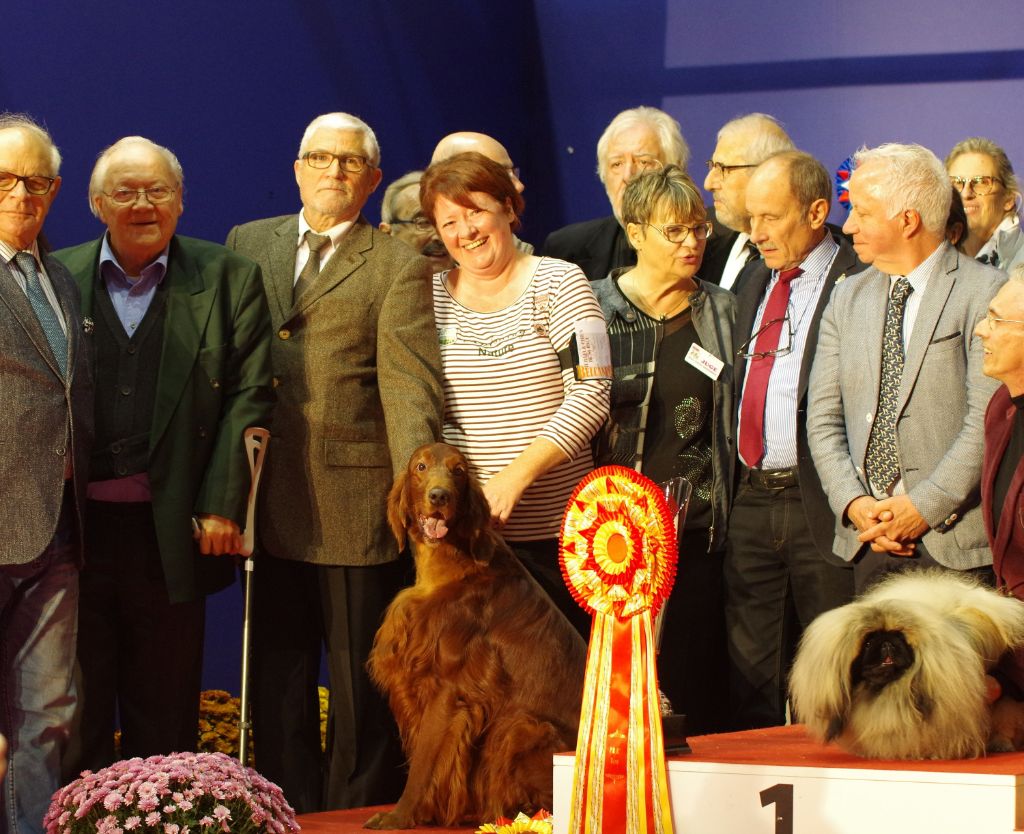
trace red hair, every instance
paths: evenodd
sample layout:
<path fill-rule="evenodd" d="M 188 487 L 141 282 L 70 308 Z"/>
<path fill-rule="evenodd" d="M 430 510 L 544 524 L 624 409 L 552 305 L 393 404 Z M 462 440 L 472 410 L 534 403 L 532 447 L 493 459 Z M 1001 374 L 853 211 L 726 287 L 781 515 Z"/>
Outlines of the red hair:
<path fill-rule="evenodd" d="M 458 154 L 428 166 L 420 182 L 420 196 L 421 210 L 435 224 L 434 208 L 438 197 L 442 196 L 455 204 L 468 208 L 481 208 L 469 197 L 472 192 L 484 192 L 503 205 L 508 205 L 513 213 L 511 228 L 516 231 L 520 225 L 519 217 L 525 208 L 525 202 L 513 185 L 508 171 L 499 164 L 477 152 L 471 151 Z"/>

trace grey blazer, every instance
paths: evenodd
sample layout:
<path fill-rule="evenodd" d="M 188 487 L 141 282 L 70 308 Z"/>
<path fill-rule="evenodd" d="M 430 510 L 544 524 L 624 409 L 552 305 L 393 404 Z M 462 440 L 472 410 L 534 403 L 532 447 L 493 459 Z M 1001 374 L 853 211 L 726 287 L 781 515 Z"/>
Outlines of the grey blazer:
<path fill-rule="evenodd" d="M 262 507 L 258 523 L 263 546 L 274 556 L 324 565 L 374 565 L 397 559 L 398 549 L 386 521 L 386 497 L 396 472 L 404 468 L 415 447 L 439 438 L 444 403 L 439 350 L 432 304 L 429 262 L 401 242 L 377 230 L 360 217 L 328 261 L 314 286 L 293 305 L 292 296 L 298 233 L 297 214 L 251 222 L 231 229 L 226 244 L 256 261 L 262 270 L 273 327 L 272 363 L 278 402 L 273 415 L 273 436 L 261 485 Z"/>
<path fill-rule="evenodd" d="M 928 279 L 906 355 L 898 403 L 897 443 L 901 475 L 907 494 L 930 527 L 922 541 L 933 558 L 949 568 L 964 569 L 992 563 L 979 500 L 985 408 L 998 383 L 982 374 L 982 350 L 973 337 L 974 326 L 986 315 L 988 303 L 1005 280 L 1005 274 L 976 262 L 942 243 L 944 249 Z M 866 449 L 878 400 L 883 330 L 890 278 L 874 267 L 836 286 L 821 321 L 817 352 L 810 379 L 808 414 L 808 438 L 813 459 L 837 520 L 834 550 L 843 559 L 852 560 L 862 547 L 855 527 L 844 519 L 845 508 L 856 497 L 869 493 L 864 466 Z"/>
<path fill-rule="evenodd" d="M 70 275 L 56 259 L 43 254 L 43 264 L 53 286 L 68 329 L 68 380 L 62 380 L 51 350 L 37 318 L 27 298 L 6 266 L 0 265 L 0 457 L 0 481 L 4 486 L 4 499 L 0 503 L 0 565 L 24 564 L 38 557 L 48 545 L 56 529 L 61 509 L 68 455 L 72 456 L 76 505 L 80 530 L 93 432 L 93 390 L 87 350 L 83 349 L 83 334 L 78 291 Z"/>

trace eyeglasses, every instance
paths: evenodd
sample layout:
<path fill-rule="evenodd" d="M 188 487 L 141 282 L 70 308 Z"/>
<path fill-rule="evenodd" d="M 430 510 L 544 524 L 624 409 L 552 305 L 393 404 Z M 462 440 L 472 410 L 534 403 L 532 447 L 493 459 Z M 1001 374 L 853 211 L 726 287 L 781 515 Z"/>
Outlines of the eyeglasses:
<path fill-rule="evenodd" d="M 791 352 L 794 335 L 792 323 L 787 311 L 786 317 L 773 319 L 765 323 L 745 342 L 737 350 L 737 356 L 747 360 L 760 359 L 775 356 L 782 356 Z M 785 325 L 785 330 L 780 333 L 779 344 L 775 349 L 761 352 L 753 352 L 749 350 L 756 342 L 762 333 L 779 324 Z M 782 335 L 786 336 L 784 345 Z"/>
<path fill-rule="evenodd" d="M 703 241 L 707 239 L 713 228 L 711 222 L 707 221 L 702 223 L 691 226 L 680 224 L 669 224 L 660 226 L 649 223 L 643 224 L 657 230 L 669 243 L 682 244 L 692 233 L 696 241 Z"/>
<path fill-rule="evenodd" d="M 1018 320 L 1002 318 L 995 316 L 991 313 L 988 313 L 985 318 L 989 331 L 990 332 L 995 332 L 997 323 L 1015 323 L 1024 324 L 1024 320 Z"/>
<path fill-rule="evenodd" d="M 628 161 L 630 163 L 635 174 L 640 174 L 655 170 L 659 170 L 663 168 L 663 163 L 658 159 L 652 156 L 638 156 L 625 159 L 618 158 L 610 161 L 608 165 L 609 172 L 619 174 Z"/>
<path fill-rule="evenodd" d="M 155 186 L 155 187 L 139 189 L 119 188 L 111 192 L 104 192 L 114 203 L 124 206 L 133 205 L 140 197 L 144 196 L 150 204 L 155 205 L 166 203 L 174 197 L 176 190 L 166 186 Z"/>
<path fill-rule="evenodd" d="M 10 191 L 14 189 L 18 182 L 23 182 L 28 193 L 32 195 L 39 196 L 47 194 L 50 190 L 56 178 L 39 175 L 20 176 L 9 172 L 0 172 L 0 191 Z"/>
<path fill-rule="evenodd" d="M 434 231 L 434 226 L 430 220 L 422 216 L 418 216 L 411 219 L 404 220 L 396 219 L 391 221 L 391 225 L 412 225 L 416 231 L 423 232 Z"/>
<path fill-rule="evenodd" d="M 975 195 L 982 196 L 986 196 L 992 193 L 995 189 L 995 184 L 1003 184 L 1002 180 L 996 177 L 985 175 L 977 175 L 979 176 L 967 177 L 949 176 L 950 182 L 957 191 L 962 193 L 969 183 Z"/>
<path fill-rule="evenodd" d="M 375 167 L 363 156 L 346 154 L 340 155 L 322 151 L 315 151 L 304 154 L 301 158 L 311 167 L 317 169 L 329 169 L 336 159 L 341 169 L 349 173 L 357 174 L 363 172 L 366 167 Z"/>
<path fill-rule="evenodd" d="M 727 165 L 709 158 L 706 163 L 709 173 L 716 170 L 724 177 L 732 171 L 740 169 L 757 167 L 757 164 L 745 164 Z"/>

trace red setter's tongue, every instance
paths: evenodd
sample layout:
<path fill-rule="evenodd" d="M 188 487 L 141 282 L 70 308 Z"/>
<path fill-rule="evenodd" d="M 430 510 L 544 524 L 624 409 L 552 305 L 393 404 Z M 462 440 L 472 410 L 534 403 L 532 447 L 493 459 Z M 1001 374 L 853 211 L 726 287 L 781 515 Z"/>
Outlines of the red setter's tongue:
<path fill-rule="evenodd" d="M 440 539 L 444 537 L 448 531 L 446 524 L 444 519 L 433 517 L 428 517 L 423 520 L 423 531 L 426 536 L 432 539 Z"/>

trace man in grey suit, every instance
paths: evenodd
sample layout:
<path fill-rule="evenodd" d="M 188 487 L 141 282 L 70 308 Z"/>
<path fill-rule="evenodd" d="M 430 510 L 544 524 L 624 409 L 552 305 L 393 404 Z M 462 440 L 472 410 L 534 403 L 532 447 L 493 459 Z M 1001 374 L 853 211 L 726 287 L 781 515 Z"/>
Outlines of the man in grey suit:
<path fill-rule="evenodd" d="M 60 185 L 60 156 L 48 133 L 26 117 L 4 114 L 0 116 L 0 399 L 0 480 L 6 487 L 0 508 L 0 731 L 10 742 L 9 768 L 0 799 L 0 831 L 23 834 L 42 831 L 42 820 L 59 779 L 61 758 L 68 738 L 76 697 L 72 679 L 81 556 L 81 523 L 92 431 L 92 392 L 77 291 L 71 277 L 58 262 L 40 250 L 37 238 Z"/>
<path fill-rule="evenodd" d="M 429 261 L 366 222 L 360 211 L 381 180 L 379 145 L 369 125 L 345 113 L 318 116 L 305 131 L 294 168 L 303 208 L 299 214 L 256 221 L 232 229 L 226 242 L 261 265 L 274 329 L 272 356 L 278 401 L 273 420 L 274 437 L 263 477 L 255 599 L 253 678 L 254 728 L 260 772 L 281 785 L 290 802 L 301 812 L 394 802 L 405 782 L 391 713 L 366 676 L 365 663 L 383 612 L 402 582 L 397 545 L 387 527 L 385 501 L 391 483 L 417 446 L 439 437 L 443 404 L 439 351 L 432 308 Z M 326 791 L 322 794 L 317 685 L 321 645 L 326 644 L 331 688 Z"/>
<path fill-rule="evenodd" d="M 851 212 L 843 230 L 853 235 L 855 251 L 873 268 L 836 288 L 822 319 L 810 387 L 808 434 L 812 455 L 836 518 L 834 552 L 853 565 L 858 591 L 886 572 L 938 564 L 952 569 L 973 571 L 992 581 L 991 558 L 979 503 L 984 411 L 997 384 L 982 373 L 982 352 L 971 335 L 1006 276 L 955 251 L 943 240 L 951 193 L 945 168 L 932 152 L 920 146 L 890 144 L 857 152 L 850 187 Z"/>
<path fill-rule="evenodd" d="M 736 325 L 738 348 L 735 364 L 736 410 L 733 436 L 739 438 L 738 482 L 729 522 L 728 544 L 724 568 L 730 673 L 731 716 L 735 730 L 784 724 L 786 681 L 796 642 L 803 628 L 821 613 L 849 601 L 853 591 L 852 571 L 832 553 L 834 520 L 812 462 L 806 439 L 807 388 L 822 313 L 836 284 L 863 269 L 846 238 L 832 234 L 826 224 L 832 197 L 831 177 L 820 162 L 803 151 L 784 151 L 759 164 L 745 185 L 744 208 L 752 240 L 763 256 L 747 266 L 737 290 Z"/>

